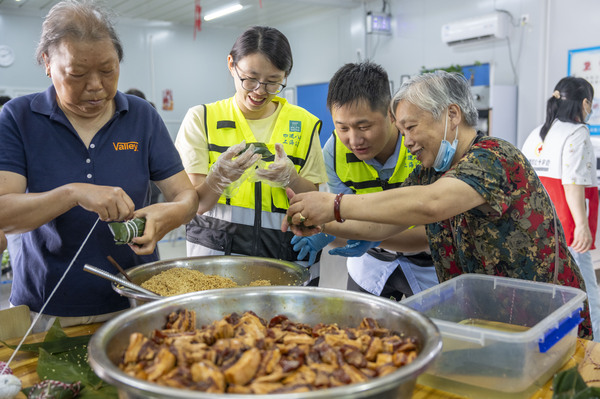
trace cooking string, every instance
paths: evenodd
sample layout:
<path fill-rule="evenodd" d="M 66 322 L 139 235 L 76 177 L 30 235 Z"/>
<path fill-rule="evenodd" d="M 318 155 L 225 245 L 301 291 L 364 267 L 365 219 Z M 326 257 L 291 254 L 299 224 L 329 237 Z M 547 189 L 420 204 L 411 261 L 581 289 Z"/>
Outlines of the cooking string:
<path fill-rule="evenodd" d="M 130 242 L 132 238 L 137 237 L 139 233 L 138 225 L 134 222 L 133 218 L 132 220 L 126 221 L 125 224 L 126 229 L 127 233 L 127 237 L 126 242 Z"/>
<path fill-rule="evenodd" d="M 80 253 L 100 219 L 99 217 L 98 217 L 84 240 L 65 271 L 53 290 L 41 308 L 32 322 L 30 326 L 12 354 L 8 361 L 0 372 L 1 376 L 9 366 L 9 365 L 32 330 L 40 316 L 42 315 L 45 308 L 57 290 L 61 283 L 64 279 Z"/>

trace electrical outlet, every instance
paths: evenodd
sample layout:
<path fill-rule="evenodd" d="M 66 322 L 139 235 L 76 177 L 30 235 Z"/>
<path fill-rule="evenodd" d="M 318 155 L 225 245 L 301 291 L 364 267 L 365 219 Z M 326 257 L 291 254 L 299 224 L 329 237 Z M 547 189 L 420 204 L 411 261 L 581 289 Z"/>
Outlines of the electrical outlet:
<path fill-rule="evenodd" d="M 529 14 L 522 14 L 520 20 L 521 27 L 529 24 L 530 20 Z"/>

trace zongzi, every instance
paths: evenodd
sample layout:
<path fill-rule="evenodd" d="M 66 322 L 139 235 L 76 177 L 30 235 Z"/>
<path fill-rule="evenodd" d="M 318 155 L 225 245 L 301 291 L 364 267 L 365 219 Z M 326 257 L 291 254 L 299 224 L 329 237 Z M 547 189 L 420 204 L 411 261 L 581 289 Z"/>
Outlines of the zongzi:
<path fill-rule="evenodd" d="M 126 244 L 131 242 L 134 237 L 138 237 L 143 235 L 145 226 L 146 218 L 135 218 L 124 222 L 117 222 L 109 223 L 109 228 L 114 236 L 115 242 L 117 245 L 121 245 Z"/>

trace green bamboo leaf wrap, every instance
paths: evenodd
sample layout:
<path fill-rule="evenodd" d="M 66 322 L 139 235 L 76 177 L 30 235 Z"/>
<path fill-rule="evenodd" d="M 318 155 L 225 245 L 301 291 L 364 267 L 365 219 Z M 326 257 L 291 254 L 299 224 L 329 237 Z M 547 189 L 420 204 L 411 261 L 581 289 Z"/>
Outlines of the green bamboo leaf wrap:
<path fill-rule="evenodd" d="M 117 245 L 121 245 L 126 244 L 131 242 L 131 240 L 135 237 L 143 236 L 146 220 L 145 218 L 135 218 L 129 221 L 121 222 L 117 222 L 109 223 L 109 228 L 114 236 L 115 242 Z"/>
<path fill-rule="evenodd" d="M 256 154 L 260 154 L 262 160 L 266 160 L 265 159 L 273 156 L 273 154 L 269 149 L 266 144 L 258 142 L 253 142 L 253 143 L 247 143 L 245 148 L 238 155 L 238 156 L 245 152 L 249 147 L 252 144 L 254 145 L 254 149 L 253 153 Z"/>

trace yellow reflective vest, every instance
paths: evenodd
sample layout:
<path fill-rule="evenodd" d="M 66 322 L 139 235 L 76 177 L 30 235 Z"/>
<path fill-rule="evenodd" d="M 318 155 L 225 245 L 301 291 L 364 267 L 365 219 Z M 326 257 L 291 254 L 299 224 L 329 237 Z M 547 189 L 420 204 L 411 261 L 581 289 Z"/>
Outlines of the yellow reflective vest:
<path fill-rule="evenodd" d="M 386 180 L 380 179 L 377 170 L 370 165 L 356 157 L 341 141 L 334 131 L 335 139 L 334 153 L 335 165 L 335 172 L 343 183 L 350 188 L 357 194 L 372 193 L 398 187 L 409 175 L 420 162 L 414 157 L 401 142 L 400 150 L 394 172 L 390 178 Z M 403 136 L 399 134 L 399 139 L 403 141 Z"/>
<path fill-rule="evenodd" d="M 290 243 L 293 234 L 289 232 L 284 233 L 280 231 L 281 222 L 289 205 L 289 201 L 284 188 L 272 187 L 264 183 L 245 180 L 229 199 L 222 195 L 216 207 L 202 215 L 197 215 L 187 226 L 187 241 L 229 254 L 238 254 L 276 258 L 295 261 L 297 256 Z M 280 109 L 270 140 L 265 144 L 275 155 L 275 143 L 281 143 L 288 157 L 299 173 L 305 164 L 312 145 L 321 145 L 317 139 L 313 144 L 313 137 L 317 137 L 321 127 L 321 120 L 300 107 L 290 104 L 284 98 L 276 97 L 272 101 L 279 103 Z M 248 144 L 257 141 L 245 118 L 232 97 L 228 99 L 205 105 L 205 123 L 209 156 L 209 168 L 217 161 L 218 157 L 230 147 L 245 140 Z M 273 156 L 263 161 L 269 164 L 275 160 Z"/>
<path fill-rule="evenodd" d="M 334 132 L 335 139 L 334 152 L 334 165 L 335 171 L 341 182 L 350 188 L 356 194 L 372 193 L 399 187 L 401 184 L 420 163 L 408 150 L 403 143 L 403 136 L 399 134 L 399 140 L 402 140 L 396 165 L 392 176 L 388 179 L 382 180 L 379 176 L 377 170 L 370 165 L 356 157 L 341 141 Z M 422 266 L 432 266 L 431 255 L 424 253 L 406 255 L 398 252 L 392 252 L 377 248 L 371 248 L 367 253 L 377 259 L 384 261 L 393 261 L 398 255 L 402 255 L 408 258 L 413 263 Z"/>
<path fill-rule="evenodd" d="M 271 152 L 275 154 L 275 143 L 281 143 L 288 157 L 292 161 L 298 173 L 304 165 L 312 143 L 313 132 L 321 127 L 321 121 L 316 117 L 300 107 L 290 104 L 283 98 L 275 97 L 272 101 L 281 103 L 281 109 L 269 142 L 265 143 Z M 206 105 L 205 122 L 207 129 L 207 140 L 209 152 L 209 168 L 215 163 L 219 156 L 231 146 L 239 143 L 244 139 L 248 144 L 257 141 L 249 127 L 245 118 L 233 98 Z M 262 184 L 261 196 L 262 210 L 274 212 L 285 212 L 290 205 L 284 188 L 272 187 L 266 184 Z M 219 199 L 219 203 L 250 208 L 255 208 L 255 183 L 245 181 L 239 188 L 234 197 L 227 201 L 224 195 Z M 274 156 L 266 160 L 267 166 L 274 161 Z"/>

